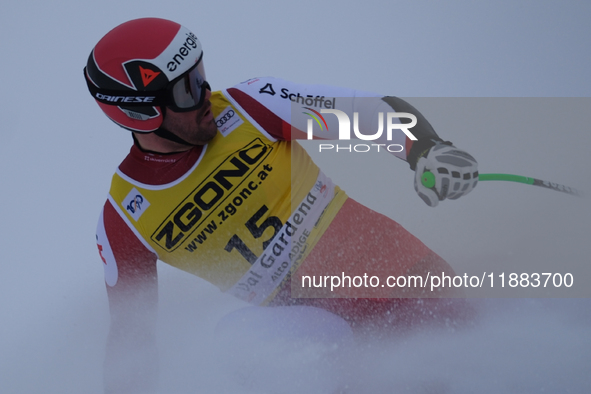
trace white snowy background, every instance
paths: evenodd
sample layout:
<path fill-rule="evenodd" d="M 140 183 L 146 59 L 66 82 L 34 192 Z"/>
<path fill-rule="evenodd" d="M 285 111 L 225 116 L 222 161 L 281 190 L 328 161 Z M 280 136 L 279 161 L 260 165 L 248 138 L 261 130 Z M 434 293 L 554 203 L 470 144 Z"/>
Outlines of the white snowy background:
<path fill-rule="evenodd" d="M 227 87 L 251 77 L 268 75 L 300 82 L 343 86 L 405 97 L 587 97 L 591 94 L 590 3 L 575 1 L 296 1 L 72 1 L 6 0 L 0 10 L 0 122 L 0 393 L 102 393 L 102 364 L 109 317 L 102 267 L 94 240 L 96 220 L 107 193 L 111 175 L 132 144 L 130 135 L 107 120 L 88 94 L 81 71 L 93 46 L 108 30 L 131 18 L 155 16 L 173 19 L 195 32 L 204 45 L 207 76 L 214 89 Z M 243 306 L 199 279 L 161 265 L 160 270 L 160 318 L 159 335 L 162 369 L 162 392 L 286 393 L 325 392 L 336 376 L 345 377 L 352 393 L 488 393 L 591 392 L 591 304 L 588 299 L 509 299 L 478 301 L 482 316 L 476 327 L 462 331 L 419 333 L 361 344 L 344 350 L 334 368 L 324 358 L 337 359 L 322 345 L 274 344 L 254 340 L 237 350 L 216 342 L 214 328 L 221 317 Z M 559 272 L 564 263 L 588 264 L 591 253 L 589 202 L 527 185 L 482 182 L 470 196 L 430 209 L 413 193 L 412 174 L 405 164 L 386 156 L 379 168 L 367 159 L 317 157 L 329 175 L 363 203 L 397 220 L 456 267 L 535 269 L 536 265 Z M 520 114 L 464 114 L 469 121 L 435 115 L 431 121 L 440 135 L 472 153 L 479 160 L 481 172 L 506 172 L 532 176 L 591 190 L 589 103 L 585 101 L 576 127 L 566 113 L 546 113 L 541 126 L 513 125 Z M 380 177 L 365 176 L 377 170 Z"/>

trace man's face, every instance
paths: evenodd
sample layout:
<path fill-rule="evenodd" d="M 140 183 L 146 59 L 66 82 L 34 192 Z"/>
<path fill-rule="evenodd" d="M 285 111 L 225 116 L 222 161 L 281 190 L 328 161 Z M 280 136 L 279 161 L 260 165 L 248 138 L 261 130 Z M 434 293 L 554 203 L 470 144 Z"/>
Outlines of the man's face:
<path fill-rule="evenodd" d="M 211 109 L 211 104 L 210 99 L 212 91 L 206 90 L 206 96 L 202 107 L 196 110 L 187 112 L 175 112 L 168 107 L 166 113 L 162 127 L 188 142 L 195 145 L 203 145 L 207 143 L 215 137 L 217 129 Z"/>

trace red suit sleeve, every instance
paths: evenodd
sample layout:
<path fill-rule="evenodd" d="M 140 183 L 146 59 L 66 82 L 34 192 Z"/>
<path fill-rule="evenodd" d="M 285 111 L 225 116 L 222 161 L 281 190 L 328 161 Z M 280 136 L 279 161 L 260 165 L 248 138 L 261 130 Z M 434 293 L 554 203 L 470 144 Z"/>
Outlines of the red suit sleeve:
<path fill-rule="evenodd" d="M 97 227 L 97 245 L 105 270 L 105 278 L 110 303 L 112 310 L 115 303 L 141 290 L 143 294 L 142 301 L 154 305 L 157 301 L 157 256 L 142 243 L 121 217 L 108 200 L 105 205 Z"/>
<path fill-rule="evenodd" d="M 157 288 L 157 257 L 134 233 L 108 200 L 102 212 L 97 228 L 97 244 L 105 269 L 105 278 L 111 315 L 111 324 L 107 341 L 104 366 L 104 383 L 106 392 L 111 392 L 148 391 L 155 385 L 158 373 L 158 360 L 155 336 L 156 317 L 158 293 Z"/>

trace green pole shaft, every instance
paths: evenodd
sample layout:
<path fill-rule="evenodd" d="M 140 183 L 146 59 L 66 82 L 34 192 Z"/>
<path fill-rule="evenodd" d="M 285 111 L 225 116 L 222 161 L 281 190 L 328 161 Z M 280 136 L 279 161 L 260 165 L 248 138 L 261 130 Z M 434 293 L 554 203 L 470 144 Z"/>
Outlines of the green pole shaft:
<path fill-rule="evenodd" d="M 533 185 L 535 180 L 534 178 L 527 177 L 523 176 L 510 174 L 505 174 L 492 173 L 488 174 L 479 174 L 478 181 L 509 181 L 516 182 Z"/>
<path fill-rule="evenodd" d="M 571 187 L 542 180 L 518 175 L 508 174 L 488 173 L 490 174 L 479 174 L 478 181 L 508 181 L 522 183 L 546 188 L 581 197 L 584 197 L 584 193 Z M 421 181 L 423 185 L 428 188 L 431 188 L 435 186 L 435 175 L 429 171 L 425 171 L 422 176 Z"/>

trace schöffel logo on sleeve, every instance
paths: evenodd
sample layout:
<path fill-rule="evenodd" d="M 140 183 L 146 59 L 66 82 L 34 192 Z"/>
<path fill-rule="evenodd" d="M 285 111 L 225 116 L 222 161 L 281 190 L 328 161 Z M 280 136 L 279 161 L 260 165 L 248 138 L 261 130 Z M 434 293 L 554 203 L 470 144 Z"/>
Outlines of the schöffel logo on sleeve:
<path fill-rule="evenodd" d="M 299 93 L 292 93 L 286 88 L 280 88 L 281 93 L 279 97 L 283 99 L 288 99 L 293 102 L 308 106 L 312 106 L 314 107 L 331 109 L 336 107 L 336 98 L 334 97 L 317 96 L 309 95 L 303 96 Z M 273 96 L 277 94 L 272 84 L 267 82 L 263 87 L 259 89 L 259 94 L 267 94 Z M 249 84 L 253 82 L 246 81 Z M 252 81 L 255 82 L 259 79 Z"/>
<path fill-rule="evenodd" d="M 141 216 L 150 205 L 147 199 L 134 187 L 128 194 L 125 198 L 121 204 L 125 211 L 137 222 Z"/>

